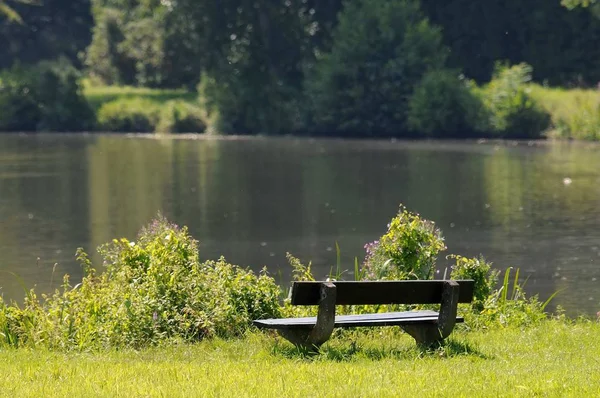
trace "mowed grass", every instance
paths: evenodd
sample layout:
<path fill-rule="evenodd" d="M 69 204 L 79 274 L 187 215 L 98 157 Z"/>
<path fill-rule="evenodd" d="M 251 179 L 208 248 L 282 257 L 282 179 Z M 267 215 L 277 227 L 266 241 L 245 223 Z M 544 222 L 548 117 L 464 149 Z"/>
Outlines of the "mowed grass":
<path fill-rule="evenodd" d="M 514 328 L 476 332 L 456 331 L 447 347 L 426 352 L 417 348 L 408 336 L 394 330 L 376 329 L 368 334 L 347 334 L 330 341 L 314 356 L 299 352 L 283 340 L 257 332 L 239 340 L 211 340 L 199 344 L 156 348 L 139 351 L 80 353 L 64 353 L 25 349 L 0 350 L 0 396 L 15 397 L 87 397 L 91 396 L 130 397 L 254 396 L 267 397 L 294 396 L 384 397 L 389 396 L 526 396 L 600 396 L 600 324 L 589 322 L 546 321 L 539 326 L 523 329 Z"/>

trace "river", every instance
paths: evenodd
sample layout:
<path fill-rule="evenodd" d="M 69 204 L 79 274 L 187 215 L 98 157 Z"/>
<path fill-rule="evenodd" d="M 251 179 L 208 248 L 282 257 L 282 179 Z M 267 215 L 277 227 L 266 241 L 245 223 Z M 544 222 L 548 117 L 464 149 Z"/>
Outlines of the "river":
<path fill-rule="evenodd" d="M 557 142 L 354 141 L 287 138 L 193 138 L 160 139 L 146 136 L 88 135 L 0 135 L 0 292 L 6 300 L 22 300 L 24 290 L 35 286 L 37 292 L 50 292 L 61 284 L 63 274 L 68 273 L 74 282 L 81 278 L 81 269 L 73 257 L 78 246 L 93 254 L 97 246 L 119 236 L 134 239 L 138 230 L 160 212 L 173 222 L 188 226 L 192 235 L 199 240 L 202 259 L 213 259 L 223 255 L 228 261 L 257 270 L 265 266 L 279 282 L 288 283 L 290 271 L 285 258 L 286 251 L 313 265 L 316 275 L 324 278 L 336 262 L 336 242 L 340 247 L 342 267 L 353 271 L 354 258 L 364 259 L 364 244 L 380 237 L 401 203 L 437 224 L 445 236 L 449 254 L 483 255 L 499 269 L 518 268 L 527 293 L 539 295 L 542 301 L 560 289 L 552 304 L 562 306 L 570 315 L 595 314 L 600 308 L 600 144 Z M 449 262 L 441 256 L 437 266 L 441 273 Z"/>

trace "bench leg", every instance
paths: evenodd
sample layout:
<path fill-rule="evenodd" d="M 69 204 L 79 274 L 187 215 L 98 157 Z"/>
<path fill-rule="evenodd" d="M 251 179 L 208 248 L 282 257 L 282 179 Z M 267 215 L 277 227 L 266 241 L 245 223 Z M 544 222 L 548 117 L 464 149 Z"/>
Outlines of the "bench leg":
<path fill-rule="evenodd" d="M 422 346 L 429 347 L 441 342 L 444 338 L 440 332 L 439 328 L 435 325 L 429 325 L 402 325 L 401 327 L 404 331 L 415 339 L 417 345 Z"/>
<path fill-rule="evenodd" d="M 440 342 L 451 334 L 456 323 L 457 309 L 459 294 L 459 284 L 455 281 L 445 281 L 442 293 L 442 298 L 438 320 L 436 325 L 426 324 L 405 325 L 401 326 L 403 330 L 414 338 L 419 345 L 430 346 Z"/>
<path fill-rule="evenodd" d="M 334 284 L 329 282 L 325 282 L 321 285 L 320 298 L 317 318 L 315 326 L 311 329 L 280 329 L 279 334 L 293 344 L 300 347 L 310 350 L 318 349 L 323 343 L 327 341 L 333 332 L 335 321 L 336 288 Z"/>

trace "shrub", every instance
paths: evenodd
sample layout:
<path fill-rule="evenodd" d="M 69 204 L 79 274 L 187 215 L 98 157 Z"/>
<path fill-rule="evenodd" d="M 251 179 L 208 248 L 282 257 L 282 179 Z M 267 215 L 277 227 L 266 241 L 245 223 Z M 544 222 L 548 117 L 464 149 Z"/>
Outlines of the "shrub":
<path fill-rule="evenodd" d="M 449 70 L 435 70 L 426 74 L 416 88 L 409 101 L 408 122 L 409 128 L 426 137 L 439 136 L 443 137 L 472 136 L 480 133 L 485 129 L 484 125 L 486 117 L 482 102 L 470 89 L 470 83 L 461 78 L 457 72 Z"/>
<path fill-rule="evenodd" d="M 359 280 L 424 279 L 432 279 L 437 254 L 445 248 L 440 232 L 431 221 L 424 220 L 417 214 L 411 213 L 401 206 L 398 214 L 389 224 L 388 233 L 379 240 L 366 245 L 367 255 L 361 271 L 355 265 L 355 278 Z M 460 309 L 466 318 L 468 327 L 481 328 L 512 326 L 524 326 L 537 323 L 546 318 L 545 308 L 556 293 L 544 302 L 540 302 L 536 296 L 529 298 L 525 295 L 522 284 L 519 284 L 519 273 L 517 269 L 511 292 L 509 284 L 510 268 L 505 272 L 503 283 L 500 287 L 496 288 L 497 279 L 499 272 L 491 269 L 491 264 L 481 256 L 477 258 L 468 258 L 457 255 L 451 255 L 447 257 L 454 260 L 450 275 L 450 279 L 473 279 L 475 283 L 473 304 Z M 411 307 L 400 305 L 355 305 L 353 306 L 340 306 L 336 311 L 340 314 L 356 314 L 386 311 L 404 311 Z M 315 281 L 311 269 L 311 264 L 305 265 L 288 253 L 288 261 L 292 267 L 293 280 Z M 291 306 L 287 301 L 283 309 L 285 316 L 315 316 L 316 307 Z M 417 308 L 437 309 L 434 306 L 422 305 Z"/>
<path fill-rule="evenodd" d="M 216 132 L 224 134 L 289 134 L 299 130 L 299 103 L 300 90 L 288 82 L 280 80 L 276 77 L 262 74 L 254 79 L 251 72 L 258 69 L 248 68 L 241 77 L 237 73 L 219 74 L 217 78 L 203 72 L 198 88 L 199 98 L 207 115 L 210 115 L 211 123 L 210 129 Z"/>
<path fill-rule="evenodd" d="M 388 231 L 379 240 L 365 246 L 367 253 L 363 266 L 367 279 L 431 279 L 434 271 L 437 255 L 446 248 L 440 231 L 432 221 L 425 220 L 417 214 L 409 212 L 405 207 L 401 205 L 398 213 L 388 225 Z"/>
<path fill-rule="evenodd" d="M 102 131 L 117 132 L 153 132 L 158 124 L 160 112 L 160 106 L 156 103 L 150 100 L 144 99 L 128 99 L 124 98 L 108 102 L 102 105 L 98 111 L 97 116 L 98 129 Z"/>
<path fill-rule="evenodd" d="M 451 255 L 447 257 L 454 259 L 455 263 L 451 268 L 450 278 L 455 280 L 466 279 L 471 279 L 475 281 L 474 294 L 474 308 L 482 309 L 484 303 L 488 298 L 496 285 L 497 281 L 498 272 L 491 269 L 491 263 L 488 262 L 481 256 L 477 258 L 468 258 L 457 255 Z"/>
<path fill-rule="evenodd" d="M 527 83 L 531 81 L 532 68 L 525 63 L 508 67 L 497 65 L 492 81 L 482 89 L 481 93 L 484 103 L 490 114 L 490 127 L 495 135 L 502 138 L 539 138 L 549 126 L 550 120 L 549 114 L 539 105 L 529 93 Z"/>
<path fill-rule="evenodd" d="M 156 127 L 156 132 L 165 133 L 203 133 L 206 129 L 205 117 L 200 108 L 184 101 L 168 101 L 164 106 L 160 113 L 160 118 Z"/>
<path fill-rule="evenodd" d="M 80 76 L 77 70 L 66 60 L 61 58 L 55 61 L 44 61 L 34 66 L 23 67 L 15 66 L 10 69 L 0 72 L 0 131 L 81 131 L 89 129 L 93 123 L 93 114 L 81 92 Z"/>
<path fill-rule="evenodd" d="M 317 61 L 313 69 L 307 72 L 307 96 L 310 100 L 313 129 L 319 132 L 361 135 L 401 135 L 407 127 L 408 100 L 414 88 L 428 70 L 441 68 L 445 62 L 447 50 L 442 46 L 442 36 L 439 29 L 430 25 L 421 12 L 418 1 L 406 0 L 380 1 L 359 0 L 346 3 L 339 17 L 339 21 L 333 33 L 333 43 L 331 52 L 322 55 Z"/>
<path fill-rule="evenodd" d="M 193 341 L 214 336 L 231 337 L 241 335 L 250 325 L 253 319 L 278 316 L 280 312 L 279 299 L 280 291 L 272 278 L 263 273 L 257 275 L 223 260 L 199 262 L 197 242 L 190 237 L 186 229 L 168 223 L 163 219 L 158 219 L 140 232 L 137 242 L 120 239 L 103 246 L 100 251 L 108 268 L 99 277 L 85 254 L 81 251 L 79 256 L 87 273 L 80 284 L 70 288 L 65 278 L 65 288 L 41 302 L 31 295 L 23 309 L 0 303 L 0 331 L 4 337 L 4 343 L 13 346 L 30 346 L 37 345 L 55 348 L 139 347 L 172 341 Z"/>

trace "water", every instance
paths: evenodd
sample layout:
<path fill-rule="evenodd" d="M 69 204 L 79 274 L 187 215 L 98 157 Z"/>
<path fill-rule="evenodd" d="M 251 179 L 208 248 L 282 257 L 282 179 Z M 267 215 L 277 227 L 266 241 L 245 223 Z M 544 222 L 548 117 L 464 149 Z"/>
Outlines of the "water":
<path fill-rule="evenodd" d="M 38 292 L 49 292 L 59 286 L 66 272 L 76 281 L 82 272 L 73 255 L 79 246 L 92 253 L 97 246 L 116 237 L 135 239 L 137 231 L 160 211 L 176 224 L 186 225 L 200 242 L 201 257 L 207 259 L 224 255 L 229 261 L 257 270 L 265 266 L 282 282 L 288 282 L 290 271 L 284 256 L 289 251 L 304 261 L 311 261 L 318 276 L 326 276 L 336 261 L 335 244 L 341 247 L 343 267 L 352 271 L 355 257 L 364 258 L 364 244 L 379 238 L 401 203 L 438 224 L 447 240 L 448 254 L 477 255 L 481 253 L 498 268 L 519 267 L 528 292 L 544 299 L 555 291 L 563 290 L 553 303 L 562 305 L 570 315 L 595 314 L 600 308 L 600 145 L 579 143 L 415 142 L 321 140 L 283 138 L 273 139 L 163 139 L 102 135 L 42 135 L 34 136 L 0 135 L 0 285 L 5 299 L 21 300 L 25 289 L 35 285 Z M 448 262 L 443 258 L 439 262 L 441 272 Z"/>

